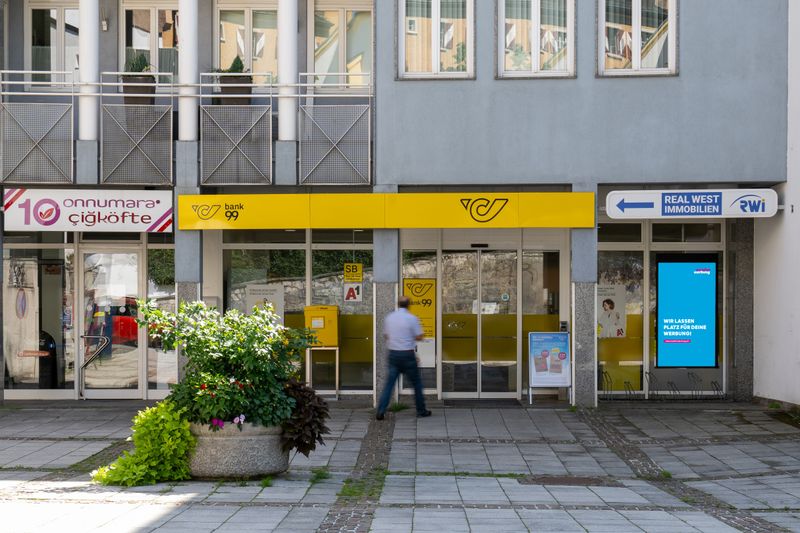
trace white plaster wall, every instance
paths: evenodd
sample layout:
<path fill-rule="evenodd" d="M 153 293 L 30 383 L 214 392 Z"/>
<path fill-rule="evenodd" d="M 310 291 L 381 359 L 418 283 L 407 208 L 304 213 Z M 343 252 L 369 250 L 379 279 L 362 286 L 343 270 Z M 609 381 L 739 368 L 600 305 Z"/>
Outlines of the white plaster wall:
<path fill-rule="evenodd" d="M 788 61 L 789 66 L 788 89 L 788 134 L 787 183 L 776 188 L 785 207 L 784 211 L 772 219 L 755 221 L 754 270 L 754 392 L 756 396 L 800 404 L 800 2 L 789 2 L 788 9 L 789 46 Z"/>

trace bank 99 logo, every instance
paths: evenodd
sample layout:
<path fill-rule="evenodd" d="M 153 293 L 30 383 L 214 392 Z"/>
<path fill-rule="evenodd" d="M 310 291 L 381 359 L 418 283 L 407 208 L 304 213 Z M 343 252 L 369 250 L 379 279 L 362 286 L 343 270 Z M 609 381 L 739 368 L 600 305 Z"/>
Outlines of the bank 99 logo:
<path fill-rule="evenodd" d="M 434 285 L 432 282 L 412 282 L 405 285 L 407 289 L 413 299 L 411 304 L 423 307 L 431 307 L 433 304 L 433 300 L 431 290 Z"/>
<path fill-rule="evenodd" d="M 60 207 L 53 199 L 41 199 L 31 206 L 31 200 L 27 199 L 18 205 L 19 209 L 23 209 L 24 217 L 24 225 L 31 225 L 31 217 L 39 224 L 43 226 L 50 226 L 56 223 L 60 216 Z"/>
<path fill-rule="evenodd" d="M 472 199 L 468 198 L 461 199 L 460 202 L 473 220 L 479 223 L 488 223 L 499 215 L 510 201 L 506 198 L 497 198 L 493 200 L 482 197 Z"/>

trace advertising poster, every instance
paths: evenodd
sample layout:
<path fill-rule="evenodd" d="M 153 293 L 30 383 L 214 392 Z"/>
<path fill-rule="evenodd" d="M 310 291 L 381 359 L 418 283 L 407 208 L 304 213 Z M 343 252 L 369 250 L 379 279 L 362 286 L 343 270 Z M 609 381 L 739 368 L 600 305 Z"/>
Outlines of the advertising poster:
<path fill-rule="evenodd" d="M 598 285 L 597 290 L 597 334 L 598 338 L 623 338 L 627 335 L 625 331 L 626 325 L 626 291 L 624 285 Z"/>
<path fill-rule="evenodd" d="M 659 260 L 657 265 L 658 279 L 657 312 L 657 367 L 717 367 L 717 266 L 716 262 L 683 262 Z"/>
<path fill-rule="evenodd" d="M 436 364 L 436 280 L 432 278 L 413 278 L 403 280 L 403 295 L 409 297 L 410 301 L 409 311 L 419 319 L 423 330 L 424 339 L 417 344 L 417 354 L 422 368 L 435 368 Z"/>
<path fill-rule="evenodd" d="M 281 323 L 283 323 L 284 311 L 284 288 L 282 283 L 275 283 L 271 284 L 250 284 L 246 286 L 246 295 L 245 297 L 246 309 L 248 313 L 256 306 L 263 306 L 266 302 L 272 305 L 275 313 L 281 317 Z"/>
<path fill-rule="evenodd" d="M 529 382 L 531 387 L 571 387 L 571 365 L 569 333 L 564 332 L 529 332 Z"/>

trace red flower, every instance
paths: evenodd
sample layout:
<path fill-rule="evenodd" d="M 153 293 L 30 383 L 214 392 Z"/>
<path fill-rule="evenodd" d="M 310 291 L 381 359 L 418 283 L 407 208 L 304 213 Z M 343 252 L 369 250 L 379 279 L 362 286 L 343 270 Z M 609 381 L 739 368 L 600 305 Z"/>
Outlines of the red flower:
<path fill-rule="evenodd" d="M 211 398 L 215 398 L 216 395 L 214 394 L 216 393 L 212 393 L 210 394 Z"/>
<path fill-rule="evenodd" d="M 200 388 L 201 390 L 205 390 L 207 389 L 207 385 L 205 384 L 201 384 Z"/>

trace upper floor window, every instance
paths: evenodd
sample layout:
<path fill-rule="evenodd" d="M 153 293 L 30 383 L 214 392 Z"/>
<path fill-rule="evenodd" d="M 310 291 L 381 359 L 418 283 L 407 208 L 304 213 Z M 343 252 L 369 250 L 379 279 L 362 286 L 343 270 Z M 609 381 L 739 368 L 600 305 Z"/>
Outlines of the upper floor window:
<path fill-rule="evenodd" d="M 26 13 L 28 19 L 25 25 L 27 46 L 25 50 L 26 56 L 26 70 L 41 71 L 65 71 L 74 72 L 78 65 L 79 10 L 77 4 L 56 5 L 52 3 L 31 3 Z M 71 77 L 53 79 L 50 74 L 32 75 L 31 80 L 37 82 L 44 82 L 71 81 Z M 76 74 L 73 81 L 77 81 Z"/>
<path fill-rule="evenodd" d="M 646 74 L 670 74 L 676 72 L 676 0 L 599 0 L 600 25 L 598 49 L 603 51 L 599 58 L 599 73 L 607 75 Z"/>
<path fill-rule="evenodd" d="M 499 75 L 503 77 L 546 76 L 562 76 L 574 74 L 574 0 L 503 0 L 498 2 L 500 27 L 498 31 Z"/>
<path fill-rule="evenodd" d="M 218 0 L 217 5 L 218 31 L 215 63 L 218 68 L 227 69 L 237 56 L 241 58 L 247 71 L 265 76 L 254 76 L 253 83 L 277 82 L 278 67 L 277 62 L 277 2 L 261 2 L 255 1 L 240 3 Z"/>
<path fill-rule="evenodd" d="M 122 39 L 124 44 L 121 48 L 121 59 L 120 64 L 121 70 L 126 70 L 129 63 L 132 59 L 143 54 L 153 69 L 158 72 L 171 73 L 176 77 L 178 73 L 178 9 L 165 9 L 157 7 L 149 7 L 138 2 L 129 7 L 127 3 L 123 5 L 121 16 Z M 161 81 L 172 81 L 177 82 L 177 78 L 173 80 L 163 79 Z"/>
<path fill-rule="evenodd" d="M 400 77 L 413 78 L 417 77 L 454 78 L 469 77 L 473 75 L 473 24 L 474 0 L 399 0 L 399 15 L 398 64 Z"/>
<path fill-rule="evenodd" d="M 311 65 L 317 83 L 332 84 L 366 85 L 370 82 L 369 75 L 372 71 L 372 24 L 371 1 L 355 0 L 344 2 L 340 0 L 316 0 L 313 22 L 313 44 L 310 48 L 313 54 Z"/>

